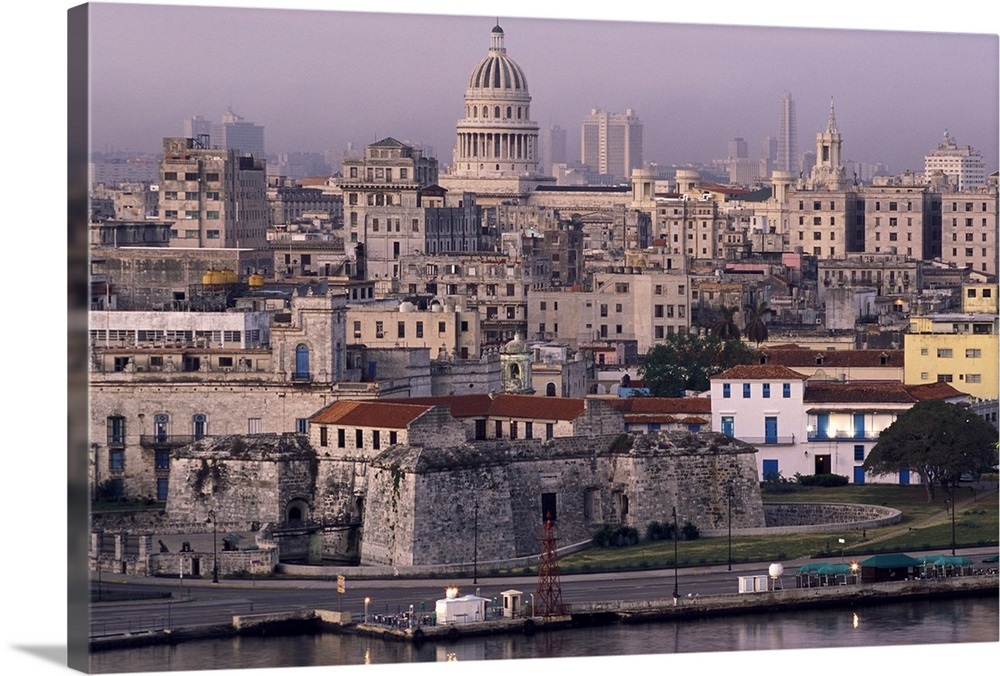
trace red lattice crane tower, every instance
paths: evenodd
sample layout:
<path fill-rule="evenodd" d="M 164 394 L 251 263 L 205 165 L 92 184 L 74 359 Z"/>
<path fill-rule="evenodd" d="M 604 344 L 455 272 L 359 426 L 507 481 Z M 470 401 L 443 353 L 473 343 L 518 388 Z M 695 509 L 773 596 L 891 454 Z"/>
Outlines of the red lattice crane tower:
<path fill-rule="evenodd" d="M 547 617 L 563 614 L 560 577 L 555 544 L 556 540 L 551 519 L 547 515 L 542 540 L 538 578 L 537 593 L 540 605 L 540 615 Z"/>

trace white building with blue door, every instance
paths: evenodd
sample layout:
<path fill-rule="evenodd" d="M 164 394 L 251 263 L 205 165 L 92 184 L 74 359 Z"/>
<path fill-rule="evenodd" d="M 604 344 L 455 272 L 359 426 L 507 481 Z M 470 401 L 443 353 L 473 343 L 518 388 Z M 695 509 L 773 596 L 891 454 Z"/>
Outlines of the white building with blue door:
<path fill-rule="evenodd" d="M 758 470 L 762 478 L 777 476 L 789 479 L 796 475 L 837 474 L 848 477 L 853 484 L 869 481 L 907 484 L 918 482 L 920 478 L 905 471 L 895 475 L 873 476 L 864 472 L 863 463 L 884 429 L 917 402 L 926 399 L 939 399 L 954 403 L 967 402 L 970 398 L 945 382 L 913 386 L 894 381 L 848 381 L 811 379 L 789 368 L 776 365 L 740 365 L 714 376 L 711 385 L 712 429 L 757 446 Z"/>

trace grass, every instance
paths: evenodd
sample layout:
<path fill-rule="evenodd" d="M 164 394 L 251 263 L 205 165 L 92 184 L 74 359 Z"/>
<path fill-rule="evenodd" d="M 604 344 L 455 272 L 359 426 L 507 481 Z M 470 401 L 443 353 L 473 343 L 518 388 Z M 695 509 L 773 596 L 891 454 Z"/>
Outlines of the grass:
<path fill-rule="evenodd" d="M 759 536 L 732 536 L 732 559 L 734 563 L 778 561 L 810 556 L 840 557 L 841 547 L 837 540 L 844 537 L 843 554 L 848 559 L 884 552 L 946 548 L 951 546 L 951 519 L 945 496 L 940 490 L 930 504 L 923 486 L 851 485 L 833 488 L 799 487 L 793 492 L 763 495 L 764 502 L 838 502 L 882 505 L 898 509 L 903 513 L 903 521 L 890 527 L 842 533 Z M 567 573 L 636 570 L 673 567 L 674 563 L 674 541 L 641 542 L 637 546 L 613 549 L 592 548 L 560 558 L 560 572 Z M 983 546 L 997 543 L 1000 526 L 998 495 L 996 488 L 984 495 L 981 489 L 976 492 L 974 502 L 962 506 L 962 501 L 973 499 L 973 488 L 963 487 L 955 492 L 960 505 L 955 517 L 955 538 L 958 546 Z M 728 538 L 724 536 L 677 542 L 678 566 L 726 564 L 729 557 Z"/>

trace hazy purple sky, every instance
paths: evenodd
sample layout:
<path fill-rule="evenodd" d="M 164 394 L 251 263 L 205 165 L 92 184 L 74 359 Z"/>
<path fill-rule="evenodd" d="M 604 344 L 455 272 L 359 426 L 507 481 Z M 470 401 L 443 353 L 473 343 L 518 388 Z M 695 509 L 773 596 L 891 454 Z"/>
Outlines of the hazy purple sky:
<path fill-rule="evenodd" d="M 779 102 L 785 90 L 796 103 L 799 151 L 813 149 L 816 133 L 826 127 L 830 98 L 834 99 L 845 161 L 884 162 L 894 171 L 922 170 L 924 154 L 936 147 L 946 128 L 960 145 L 970 145 L 984 154 L 989 172 L 997 169 L 998 125 L 998 41 L 996 35 L 810 28 L 769 28 L 592 20 L 499 17 L 509 55 L 524 69 L 532 98 L 532 119 L 542 127 L 557 124 L 568 130 L 572 159 L 578 159 L 580 121 L 595 107 L 618 112 L 631 107 L 644 123 L 644 159 L 664 164 L 703 162 L 725 155 L 730 139 L 743 136 L 756 157 L 763 137 L 777 135 Z M 431 146 L 442 165 L 451 163 L 456 121 L 463 115 L 463 96 L 471 68 L 487 53 L 494 17 L 138 5 L 92 4 L 92 122 L 94 150 L 158 150 L 163 136 L 181 135 L 184 118 L 199 113 L 217 122 L 228 107 L 265 128 L 266 152 L 321 151 L 352 143 L 359 146 L 387 136 Z"/>

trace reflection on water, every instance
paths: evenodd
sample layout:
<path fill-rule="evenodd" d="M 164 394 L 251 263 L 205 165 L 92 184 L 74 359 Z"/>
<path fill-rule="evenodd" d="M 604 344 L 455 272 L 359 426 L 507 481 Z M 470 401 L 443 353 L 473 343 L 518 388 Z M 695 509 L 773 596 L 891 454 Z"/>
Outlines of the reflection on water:
<path fill-rule="evenodd" d="M 428 642 L 418 648 L 408 643 L 355 635 L 324 634 L 290 637 L 243 637 L 95 653 L 91 659 L 91 671 L 96 673 L 338 665 L 384 664 L 550 658 L 729 651 L 992 642 L 1000 641 L 1000 605 L 997 598 L 975 598 L 944 601 L 926 601 L 849 609 L 793 611 L 724 618 L 706 618 L 687 621 L 612 626 L 537 633 L 530 637 L 518 634 L 469 638 L 454 642 Z"/>

